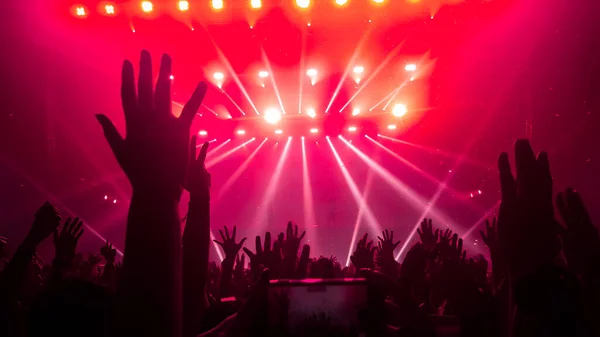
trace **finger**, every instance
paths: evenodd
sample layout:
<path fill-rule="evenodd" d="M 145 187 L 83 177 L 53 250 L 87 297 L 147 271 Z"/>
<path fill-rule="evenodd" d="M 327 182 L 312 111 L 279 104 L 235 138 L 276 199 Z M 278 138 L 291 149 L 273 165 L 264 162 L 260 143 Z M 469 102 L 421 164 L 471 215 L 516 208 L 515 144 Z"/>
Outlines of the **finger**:
<path fill-rule="evenodd" d="M 233 229 L 231 238 L 235 241 L 236 233 L 236 226 L 233 226 Z"/>
<path fill-rule="evenodd" d="M 196 88 L 189 101 L 185 105 L 183 109 L 180 117 L 186 126 L 190 126 L 203 100 L 206 93 L 207 87 L 205 82 L 200 82 Z"/>
<path fill-rule="evenodd" d="M 256 254 L 261 254 L 263 250 L 262 249 L 261 240 L 260 236 L 256 236 L 255 241 Z"/>
<path fill-rule="evenodd" d="M 242 246 L 247 239 L 248 238 L 244 238 L 241 240 L 240 241 L 238 245 L 241 246 Z"/>
<path fill-rule="evenodd" d="M 366 246 L 367 249 L 371 249 L 371 247 L 373 243 L 373 241 L 369 241 Z"/>
<path fill-rule="evenodd" d="M 251 252 L 248 248 L 244 247 L 243 250 L 249 257 L 251 259 L 253 259 L 255 255 L 255 254 Z"/>
<path fill-rule="evenodd" d="M 428 222 L 427 226 L 429 231 L 431 231 L 433 227 L 432 226 L 432 219 L 429 219 Z"/>
<path fill-rule="evenodd" d="M 264 251 L 266 252 L 271 250 L 271 234 L 270 232 L 266 232 L 265 234 Z"/>
<path fill-rule="evenodd" d="M 122 157 L 121 156 L 121 150 L 124 142 L 123 138 L 110 119 L 106 116 L 102 114 L 95 115 L 103 130 L 104 135 L 107 141 L 117 160 L 120 161 Z M 120 162 L 121 166 L 123 164 Z"/>
<path fill-rule="evenodd" d="M 452 241 L 451 246 L 454 248 L 458 247 L 457 246 L 458 236 L 459 235 L 455 234 L 452 237 Z"/>
<path fill-rule="evenodd" d="M 300 260 L 304 262 L 308 262 L 308 261 L 310 254 L 310 246 L 307 244 L 306 243 L 303 247 L 301 254 Z"/>
<path fill-rule="evenodd" d="M 387 229 L 385 229 L 385 236 L 383 236 L 387 239 L 385 240 L 389 240 L 390 236 L 390 235 Z"/>
<path fill-rule="evenodd" d="M 439 235 L 439 229 L 436 229 L 435 232 L 434 237 L 436 242 L 437 242 Z"/>
<path fill-rule="evenodd" d="M 202 147 L 199 154 L 197 159 L 198 163 L 200 163 L 202 168 L 205 168 L 205 163 L 207 155 L 207 151 L 209 146 L 209 142 L 205 142 Z"/>
<path fill-rule="evenodd" d="M 83 223 L 82 221 L 78 221 L 74 227 L 71 231 L 72 234 L 78 233 L 81 229 L 82 225 L 83 227 Z"/>
<path fill-rule="evenodd" d="M 518 188 L 523 190 L 525 194 L 535 193 L 535 174 L 537 165 L 534 153 L 528 140 L 524 139 L 518 139 L 515 144 L 515 156 L 516 176 Z"/>
<path fill-rule="evenodd" d="M 286 232 L 286 238 L 290 239 L 289 238 L 293 235 L 293 226 L 291 220 L 289 223 L 288 221 Z"/>
<path fill-rule="evenodd" d="M 137 106 L 137 96 L 136 92 L 135 83 L 134 69 L 133 65 L 129 60 L 125 60 L 122 67 L 121 94 L 122 105 L 126 121 L 126 125 L 130 125 L 132 115 L 135 114 Z"/>
<path fill-rule="evenodd" d="M 70 222 L 71 224 L 72 218 L 70 217 L 68 217 L 66 221 L 63 225 L 61 232 L 61 234 L 67 232 L 67 231 L 70 226 Z"/>
<path fill-rule="evenodd" d="M 577 218 L 578 222 L 582 224 L 592 224 L 586 207 L 585 206 L 580 194 L 571 188 L 566 190 L 566 198 L 569 208 L 570 212 L 574 214 Z"/>
<path fill-rule="evenodd" d="M 154 107 L 157 112 L 166 116 L 171 116 L 171 81 L 170 77 L 172 73 L 172 60 L 170 56 L 166 54 L 163 54 L 161 60 L 160 68 L 156 88 L 154 99 Z"/>
<path fill-rule="evenodd" d="M 230 237 L 227 226 L 224 226 L 225 234 L 226 239 L 229 240 L 230 238 Z"/>
<path fill-rule="evenodd" d="M 393 231 L 390 231 L 390 241 L 393 241 L 394 233 Z"/>
<path fill-rule="evenodd" d="M 458 245 L 457 249 L 460 253 L 462 250 L 463 244 L 463 240 L 462 238 L 458 240 Z"/>
<path fill-rule="evenodd" d="M 152 62 L 150 53 L 146 50 L 142 50 L 140 58 L 140 67 L 138 79 L 138 104 L 139 108 L 143 111 L 149 111 L 152 109 L 153 99 L 153 87 Z"/>
<path fill-rule="evenodd" d="M 219 229 L 219 233 L 221 238 L 223 242 L 226 241 L 226 237 L 224 236 L 223 231 Z"/>
<path fill-rule="evenodd" d="M 306 233 L 306 231 L 303 231 L 303 232 L 299 238 L 299 240 L 302 240 L 304 237 Z"/>
<path fill-rule="evenodd" d="M 487 245 L 488 243 L 487 244 L 487 239 L 485 233 L 481 230 L 479 231 L 480 235 L 480 236 L 483 242 Z"/>
<path fill-rule="evenodd" d="M 511 169 L 508 154 L 503 152 L 500 155 L 498 159 L 498 165 L 500 181 L 501 189 L 501 194 L 502 200 L 507 200 L 516 198 L 516 183 L 513 175 Z"/>
<path fill-rule="evenodd" d="M 76 240 L 79 240 L 84 233 L 84 229 L 80 229 L 82 230 L 79 230 L 75 236 L 74 236 Z"/>
<path fill-rule="evenodd" d="M 384 241 L 381 237 L 377 236 L 378 240 L 382 242 Z M 418 234 L 421 235 L 420 231 L 418 230 L 416 230 L 420 233 Z"/>
<path fill-rule="evenodd" d="M 296 225 L 293 227 L 295 228 L 294 232 L 294 236 L 297 237 L 298 237 L 298 226 Z"/>
<path fill-rule="evenodd" d="M 280 233 L 278 236 L 278 240 L 279 242 L 283 242 L 284 238 L 284 233 Z"/>

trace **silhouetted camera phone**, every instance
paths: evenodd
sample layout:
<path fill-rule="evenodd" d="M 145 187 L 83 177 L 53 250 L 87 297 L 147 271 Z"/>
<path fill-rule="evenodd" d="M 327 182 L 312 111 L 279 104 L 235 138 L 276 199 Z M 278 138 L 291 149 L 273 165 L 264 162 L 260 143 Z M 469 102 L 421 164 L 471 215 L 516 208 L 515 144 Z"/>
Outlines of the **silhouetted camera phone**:
<path fill-rule="evenodd" d="M 315 279 L 293 280 L 274 280 L 270 281 L 268 294 L 271 325 L 275 326 L 285 320 L 292 333 L 308 326 L 324 326 L 337 327 L 349 331 L 356 331 L 358 327 L 358 318 L 360 311 L 366 309 L 367 303 L 367 284 L 365 279 L 361 278 L 352 279 Z"/>

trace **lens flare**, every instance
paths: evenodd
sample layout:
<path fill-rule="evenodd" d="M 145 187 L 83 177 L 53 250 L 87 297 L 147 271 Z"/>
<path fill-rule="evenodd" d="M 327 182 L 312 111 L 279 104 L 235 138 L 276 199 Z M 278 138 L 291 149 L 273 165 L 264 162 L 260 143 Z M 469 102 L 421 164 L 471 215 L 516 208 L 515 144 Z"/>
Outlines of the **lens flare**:
<path fill-rule="evenodd" d="M 393 106 L 392 113 L 393 115 L 397 117 L 401 117 L 407 114 L 407 109 L 406 105 L 402 104 L 396 104 Z"/>
<path fill-rule="evenodd" d="M 276 108 L 267 108 L 264 114 L 264 118 L 267 123 L 272 124 L 277 124 L 282 119 L 281 112 Z"/>
<path fill-rule="evenodd" d="M 141 2 L 141 7 L 144 12 L 148 13 L 153 11 L 153 3 L 149 1 L 145 1 Z"/>
<path fill-rule="evenodd" d="M 304 9 L 308 8 L 310 5 L 310 0 L 296 0 L 296 5 L 301 8 Z"/>
<path fill-rule="evenodd" d="M 189 9 L 189 2 L 184 0 L 178 2 L 178 9 L 183 12 L 188 11 Z"/>

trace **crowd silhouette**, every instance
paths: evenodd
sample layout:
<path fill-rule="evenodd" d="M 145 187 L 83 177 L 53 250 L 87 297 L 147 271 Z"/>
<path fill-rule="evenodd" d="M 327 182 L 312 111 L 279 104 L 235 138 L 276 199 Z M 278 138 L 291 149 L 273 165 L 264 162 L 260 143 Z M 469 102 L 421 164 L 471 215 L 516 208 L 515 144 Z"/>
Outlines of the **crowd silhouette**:
<path fill-rule="evenodd" d="M 209 143 L 204 144 L 197 155 L 196 137 L 190 137 L 190 126 L 208 88 L 200 82 L 178 119 L 171 114 L 171 58 L 163 54 L 157 82 L 154 88 L 151 55 L 142 50 L 136 87 L 133 64 L 126 60 L 123 65 L 121 94 L 126 126 L 124 138 L 108 117 L 96 115 L 109 145 L 132 186 L 123 260 L 117 261 L 117 252 L 108 241 L 99 251 L 83 257 L 76 247 L 85 230 L 78 218 L 62 220 L 58 207 L 48 201 L 37 210 L 29 233 L 8 258 L 8 246 L 15 243 L 0 235 L 0 307 L 1 335 L 8 336 L 416 336 L 599 336 L 596 320 L 600 312 L 600 240 L 579 194 L 570 188 L 554 197 L 548 157 L 543 151 L 536 155 L 527 140 L 517 140 L 514 149 L 514 173 L 507 153 L 499 154 L 498 165 L 502 196 L 497 218 L 487 221 L 480 237 L 490 250 L 490 262 L 481 255 L 468 257 L 460 236 L 425 218 L 418 229 L 419 241 L 409 249 L 401 263 L 394 258 L 400 243 L 392 230 L 385 229 L 374 243 L 365 234 L 357 243 L 348 267 L 343 266 L 333 257 L 312 257 L 309 244 L 303 244 L 304 233 L 290 222 L 278 233 L 258 233 L 253 247 L 237 236 L 237 227 L 220 229 L 216 242 L 226 254 L 220 265 L 209 261 L 211 177 L 204 164 Z M 324 279 L 313 283 L 336 286 L 363 285 L 366 292 L 346 291 L 343 296 L 365 296 L 363 306 L 348 322 L 330 317 L 331 313 L 316 311 L 293 324 L 288 313 L 299 299 L 284 291 L 276 292 L 277 312 L 273 310 L 272 289 L 276 284 L 283 290 L 286 284 L 274 280 Z M 44 265 L 36 254 L 36 246 L 52 235 L 56 254 L 51 265 Z M 191 194 L 184 232 L 182 236 L 178 208 L 183 188 Z"/>

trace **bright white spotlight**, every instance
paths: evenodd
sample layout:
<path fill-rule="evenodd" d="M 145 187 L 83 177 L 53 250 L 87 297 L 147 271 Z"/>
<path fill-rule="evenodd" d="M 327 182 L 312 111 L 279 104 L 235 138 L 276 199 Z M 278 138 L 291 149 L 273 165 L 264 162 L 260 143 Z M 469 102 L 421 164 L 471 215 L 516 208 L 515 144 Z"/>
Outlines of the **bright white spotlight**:
<path fill-rule="evenodd" d="M 224 78 L 224 74 L 221 72 L 215 72 L 213 75 L 213 77 L 215 80 L 222 81 Z"/>
<path fill-rule="evenodd" d="M 79 6 L 75 8 L 75 15 L 79 17 L 83 17 L 87 16 L 87 12 L 84 6 Z"/>
<path fill-rule="evenodd" d="M 352 116 L 356 116 L 360 114 L 360 109 L 358 108 L 354 108 L 352 112 Z"/>
<path fill-rule="evenodd" d="M 111 4 L 108 4 L 104 6 L 105 14 L 110 15 L 114 15 L 115 13 L 115 6 Z"/>
<path fill-rule="evenodd" d="M 273 132 L 276 134 L 282 134 L 283 132 L 283 130 L 279 129 L 278 129 Z"/>
<path fill-rule="evenodd" d="M 355 132 L 357 131 L 357 127 L 353 126 L 350 126 L 348 129 L 349 132 Z"/>
<path fill-rule="evenodd" d="M 262 1 L 260 0 L 251 0 L 250 3 L 251 8 L 256 9 L 260 9 L 262 6 Z"/>
<path fill-rule="evenodd" d="M 308 77 L 314 77 L 318 75 L 318 71 L 316 69 L 312 68 L 310 69 L 308 69 L 306 73 Z"/>
<path fill-rule="evenodd" d="M 241 130 L 237 130 L 236 133 L 238 135 L 244 135 L 246 134 L 245 130 L 239 129 Z"/>
<path fill-rule="evenodd" d="M 183 12 L 188 11 L 189 9 L 189 2 L 184 0 L 182 0 L 178 2 L 178 9 Z"/>
<path fill-rule="evenodd" d="M 338 5 L 342 6 L 346 4 L 347 4 L 348 0 L 337 0 L 334 2 Z"/>
<path fill-rule="evenodd" d="M 224 9 L 223 8 L 223 0 L 212 0 L 211 2 L 213 9 L 218 10 Z"/>
<path fill-rule="evenodd" d="M 391 124 L 387 126 L 387 129 L 392 130 L 396 130 L 397 128 L 398 127 L 394 124 Z"/>
<path fill-rule="evenodd" d="M 405 71 L 412 72 L 416 71 L 417 67 L 416 64 L 407 64 L 405 67 Z"/>
<path fill-rule="evenodd" d="M 375 3 L 380 4 L 384 2 L 384 0 L 371 0 Z"/>
<path fill-rule="evenodd" d="M 200 130 L 198 133 L 198 135 L 203 136 L 207 136 L 207 131 L 205 130 Z"/>
<path fill-rule="evenodd" d="M 318 133 L 319 130 L 316 128 L 311 128 L 310 131 L 310 133 Z"/>
<path fill-rule="evenodd" d="M 141 7 L 143 11 L 147 13 L 152 11 L 153 9 L 153 3 L 149 1 L 144 1 L 142 2 L 141 3 Z"/>
<path fill-rule="evenodd" d="M 407 114 L 407 109 L 406 105 L 402 104 L 395 104 L 393 107 L 392 114 L 397 117 L 401 117 Z"/>
<path fill-rule="evenodd" d="M 312 118 L 315 118 L 316 116 L 316 112 L 314 108 L 308 108 L 307 111 L 307 115 Z"/>
<path fill-rule="evenodd" d="M 282 118 L 281 113 L 278 109 L 274 108 L 269 108 L 265 111 L 264 115 L 265 121 L 270 124 L 277 124 L 281 119 Z"/>
<path fill-rule="evenodd" d="M 353 72 L 356 74 L 360 74 L 364 73 L 364 69 L 365 70 L 363 66 L 356 66 L 353 68 Z"/>
<path fill-rule="evenodd" d="M 309 7 L 310 5 L 310 0 L 296 0 L 296 5 L 301 8 L 305 9 Z"/>
<path fill-rule="evenodd" d="M 269 73 L 267 71 L 261 70 L 263 71 L 259 71 L 258 76 L 261 78 L 265 78 L 269 76 Z"/>

